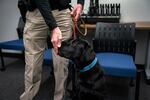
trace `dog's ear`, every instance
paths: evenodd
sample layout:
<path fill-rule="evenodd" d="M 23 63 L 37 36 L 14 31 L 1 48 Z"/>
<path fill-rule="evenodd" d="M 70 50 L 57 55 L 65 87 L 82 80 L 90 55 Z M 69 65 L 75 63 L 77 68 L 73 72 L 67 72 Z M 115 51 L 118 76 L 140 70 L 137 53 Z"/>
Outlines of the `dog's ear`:
<path fill-rule="evenodd" d="M 72 56 L 74 59 L 78 59 L 81 55 L 83 51 L 84 48 L 79 45 L 78 45 L 74 47 L 74 51 L 72 55 Z"/>

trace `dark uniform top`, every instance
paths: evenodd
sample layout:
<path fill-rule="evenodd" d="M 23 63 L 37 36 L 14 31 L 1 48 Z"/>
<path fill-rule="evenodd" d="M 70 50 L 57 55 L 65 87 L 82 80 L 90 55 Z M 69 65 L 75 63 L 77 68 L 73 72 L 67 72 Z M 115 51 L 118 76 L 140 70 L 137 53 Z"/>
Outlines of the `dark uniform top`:
<path fill-rule="evenodd" d="M 44 19 L 50 30 L 55 29 L 53 28 L 57 27 L 56 21 L 54 17 L 53 16 L 51 11 L 54 10 L 59 9 L 57 10 L 62 10 L 70 7 L 69 2 L 70 4 L 71 0 L 33 0 L 35 4 L 37 9 L 39 9 L 39 10 L 41 13 Z M 84 0 L 79 0 L 76 2 L 82 5 L 84 4 Z"/>

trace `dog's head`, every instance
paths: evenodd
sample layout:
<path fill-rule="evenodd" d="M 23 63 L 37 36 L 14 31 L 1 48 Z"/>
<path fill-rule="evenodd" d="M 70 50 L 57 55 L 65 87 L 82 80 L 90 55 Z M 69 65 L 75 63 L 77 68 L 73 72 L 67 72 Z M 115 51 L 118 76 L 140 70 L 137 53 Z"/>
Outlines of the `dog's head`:
<path fill-rule="evenodd" d="M 61 48 L 60 46 L 58 54 L 63 57 L 73 60 L 75 63 L 81 65 L 79 66 L 84 66 L 91 63 L 95 57 L 95 53 L 91 46 L 88 42 L 89 41 L 87 41 L 83 39 L 77 38 L 79 39 L 65 41 L 63 42 L 62 43 Z"/>

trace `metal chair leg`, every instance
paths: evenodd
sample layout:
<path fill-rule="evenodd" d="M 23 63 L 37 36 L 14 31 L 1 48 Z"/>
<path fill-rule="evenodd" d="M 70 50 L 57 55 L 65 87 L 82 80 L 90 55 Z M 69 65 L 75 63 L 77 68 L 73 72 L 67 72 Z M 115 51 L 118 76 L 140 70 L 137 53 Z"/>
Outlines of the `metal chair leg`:
<path fill-rule="evenodd" d="M 135 100 L 139 100 L 139 96 L 140 88 L 140 83 L 141 75 L 141 71 L 139 70 L 137 70 L 136 82 L 135 93 Z"/>
<path fill-rule="evenodd" d="M 4 65 L 4 61 L 2 53 L 2 52 L 1 48 L 0 51 L 1 60 L 2 68 L 1 66 L 0 71 L 5 71 L 5 69 L 6 69 Z"/>

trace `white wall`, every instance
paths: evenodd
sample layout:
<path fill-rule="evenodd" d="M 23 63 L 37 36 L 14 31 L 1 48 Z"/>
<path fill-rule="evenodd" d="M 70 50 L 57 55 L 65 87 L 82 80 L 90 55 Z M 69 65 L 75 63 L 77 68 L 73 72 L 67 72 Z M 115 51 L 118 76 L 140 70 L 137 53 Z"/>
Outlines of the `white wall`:
<path fill-rule="evenodd" d="M 20 16 L 19 11 L 17 7 L 17 1 L 19 0 L 0 0 L 0 41 L 10 40 L 15 39 L 17 38 L 16 29 L 18 22 L 19 14 Z M 120 3 L 121 5 L 121 22 L 126 22 L 143 21 L 150 21 L 150 4 L 150 0 L 101 0 L 98 2 L 103 3 Z M 90 0 L 85 0 L 84 12 L 86 13 L 88 11 L 89 3 Z M 77 0 L 72 0 L 72 5 L 75 5 Z"/>
<path fill-rule="evenodd" d="M 103 4 L 108 3 L 120 3 L 121 5 L 121 20 L 119 21 L 123 22 L 127 22 L 140 21 L 150 21 L 150 0 L 99 0 L 99 3 Z M 91 0 L 85 0 L 84 13 L 87 13 L 89 5 L 89 1 Z M 75 5 L 76 1 L 77 0 L 72 0 L 72 5 Z"/>
<path fill-rule="evenodd" d="M 19 15 L 19 11 L 17 7 L 17 0 L 0 0 L 0 41 L 5 41 L 14 39 L 18 38 L 17 36 L 16 29 L 18 21 Z"/>
<path fill-rule="evenodd" d="M 19 15 L 20 17 L 19 11 L 17 7 L 17 1 L 19 0 L 0 0 L 0 41 L 4 41 L 11 40 L 18 38 L 17 35 L 16 28 L 18 23 Z M 126 22 L 143 21 L 150 21 L 150 4 L 150 0 L 101 0 L 98 2 L 103 3 L 120 3 L 121 5 L 121 22 Z M 145 32 L 140 32 L 136 33 L 136 37 L 138 41 L 137 47 L 136 62 L 136 63 L 140 64 L 144 64 L 145 62 L 145 55 L 146 49 L 147 34 L 146 30 Z M 89 5 L 89 1 L 91 0 L 85 0 L 84 12 L 87 13 Z M 74 5 L 76 4 L 76 0 L 72 0 L 72 5 Z"/>

